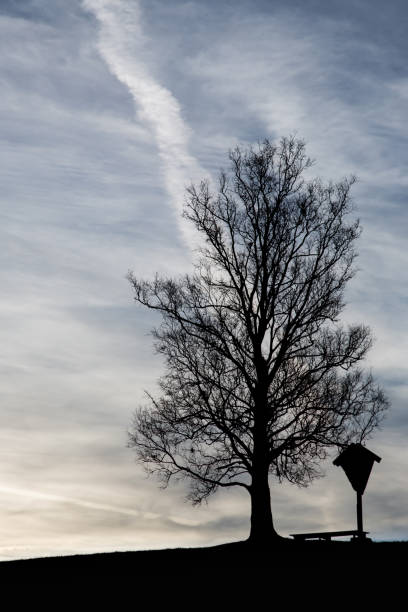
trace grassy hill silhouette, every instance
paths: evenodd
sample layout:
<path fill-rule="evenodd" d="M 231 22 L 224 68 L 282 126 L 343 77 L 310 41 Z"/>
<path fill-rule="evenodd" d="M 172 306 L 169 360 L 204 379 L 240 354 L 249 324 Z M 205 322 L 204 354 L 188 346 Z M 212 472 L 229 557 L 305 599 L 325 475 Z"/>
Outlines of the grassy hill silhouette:
<path fill-rule="evenodd" d="M 352 576 L 363 572 L 378 576 L 407 565 L 408 541 L 358 543 L 339 541 L 323 542 L 319 541 L 295 542 L 291 540 L 282 539 L 278 544 L 268 548 L 255 548 L 246 541 L 201 548 L 185 548 L 105 553 L 40 558 L 0 562 L 0 579 L 11 577 L 23 580 L 28 577 L 48 577 L 75 576 L 79 578 L 86 575 L 113 576 L 135 575 L 146 580 L 175 573 L 187 575 L 204 570 L 226 576 L 272 574 L 276 577 L 284 578 L 289 575 L 299 578 L 307 578 L 311 580 L 334 574 Z"/>

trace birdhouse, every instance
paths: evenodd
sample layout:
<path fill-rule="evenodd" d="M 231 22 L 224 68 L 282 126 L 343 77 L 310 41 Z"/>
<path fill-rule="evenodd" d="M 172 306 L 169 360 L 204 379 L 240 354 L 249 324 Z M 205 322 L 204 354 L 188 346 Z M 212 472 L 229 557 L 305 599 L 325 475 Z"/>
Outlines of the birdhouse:
<path fill-rule="evenodd" d="M 342 467 L 346 474 L 353 488 L 358 494 L 362 495 L 365 490 L 372 468 L 374 462 L 380 462 L 381 458 L 360 444 L 351 444 L 343 451 L 340 454 L 333 462 L 334 465 Z"/>

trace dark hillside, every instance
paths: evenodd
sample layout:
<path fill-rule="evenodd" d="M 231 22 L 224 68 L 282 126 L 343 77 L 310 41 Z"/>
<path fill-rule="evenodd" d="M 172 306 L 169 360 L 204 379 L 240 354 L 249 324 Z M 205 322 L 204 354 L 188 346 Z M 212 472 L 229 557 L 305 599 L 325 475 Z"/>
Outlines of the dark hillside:
<path fill-rule="evenodd" d="M 329 543 L 313 541 L 298 543 L 288 540 L 284 540 L 273 548 L 265 549 L 257 549 L 244 542 L 240 542 L 205 548 L 187 548 L 109 553 L 67 556 L 0 562 L 0 579 L 10 578 L 23 580 L 46 576 L 57 579 L 69 576 L 79 578 L 93 575 L 115 577 L 135 575 L 140 579 L 148 581 L 164 576 L 177 574 L 187 576 L 203 570 L 209 573 L 218 575 L 251 576 L 272 575 L 283 579 L 288 576 L 314 580 L 333 575 L 347 575 L 350 580 L 358 574 L 364 572 L 379 576 L 407 569 L 408 542 L 369 542 L 364 544 L 338 541 Z"/>

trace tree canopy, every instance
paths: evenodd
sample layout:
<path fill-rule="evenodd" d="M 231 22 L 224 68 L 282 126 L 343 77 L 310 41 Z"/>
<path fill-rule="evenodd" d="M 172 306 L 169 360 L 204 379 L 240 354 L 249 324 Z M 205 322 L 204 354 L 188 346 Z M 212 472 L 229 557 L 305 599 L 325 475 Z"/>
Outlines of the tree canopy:
<path fill-rule="evenodd" d="M 345 286 L 355 273 L 356 241 L 360 235 L 360 222 L 354 218 L 350 193 L 354 177 L 325 185 L 320 179 L 305 180 L 312 163 L 305 153 L 305 143 L 290 136 L 276 144 L 267 140 L 255 148 L 237 148 L 229 153 L 230 168 L 219 175 L 218 191 L 213 193 L 208 180 L 187 189 L 184 216 L 205 239 L 192 274 L 170 279 L 159 275 L 149 282 L 128 274 L 138 303 L 162 313 L 162 324 L 153 331 L 157 352 L 165 356 L 166 372 L 159 382 L 161 394 L 137 410 L 128 441 L 149 473 L 155 473 L 166 486 L 172 478 L 184 477 L 189 480 L 189 500 L 198 504 L 221 487 L 241 486 L 251 495 L 251 539 L 258 540 L 276 535 L 272 520 L 268 476 L 305 486 L 320 473 L 319 466 L 331 447 L 343 448 L 351 443 L 364 441 L 379 423 L 389 403 L 384 392 L 360 365 L 373 341 L 366 325 L 341 326 L 339 317 L 344 307 Z"/>

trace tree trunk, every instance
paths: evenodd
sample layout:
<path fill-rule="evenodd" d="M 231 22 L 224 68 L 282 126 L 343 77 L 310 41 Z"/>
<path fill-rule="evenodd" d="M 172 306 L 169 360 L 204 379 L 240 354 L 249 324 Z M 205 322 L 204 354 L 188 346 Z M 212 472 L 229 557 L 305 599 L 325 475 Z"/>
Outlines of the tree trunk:
<path fill-rule="evenodd" d="M 259 353 L 256 366 L 259 381 L 254 395 L 255 403 L 253 437 L 254 446 L 253 447 L 252 480 L 250 488 L 251 502 L 251 527 L 249 541 L 257 546 L 267 546 L 274 539 L 280 537 L 275 530 L 273 524 L 268 476 L 269 470 L 269 446 L 267 436 L 267 422 L 265 417 L 264 408 L 267 404 L 267 392 L 268 388 L 267 379 L 267 367 L 261 351 L 261 346 L 259 346 Z"/>
<path fill-rule="evenodd" d="M 251 528 L 249 541 L 257 545 L 267 545 L 272 539 L 280 537 L 274 528 L 273 523 L 271 508 L 270 492 L 268 480 L 268 467 L 254 471 L 250 490 L 251 500 Z"/>

